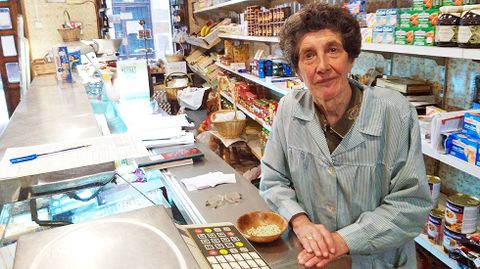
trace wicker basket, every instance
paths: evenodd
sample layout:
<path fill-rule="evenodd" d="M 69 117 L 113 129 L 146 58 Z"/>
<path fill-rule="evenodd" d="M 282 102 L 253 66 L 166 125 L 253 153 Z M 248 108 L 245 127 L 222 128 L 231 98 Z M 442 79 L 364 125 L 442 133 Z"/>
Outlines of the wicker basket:
<path fill-rule="evenodd" d="M 179 90 L 182 90 L 192 84 L 192 79 L 190 75 L 185 73 L 179 72 L 174 72 L 170 74 L 164 79 L 164 89 L 167 93 L 167 99 L 173 101 L 177 101 L 177 94 Z M 168 85 L 169 82 L 172 81 L 175 76 L 178 77 L 187 77 L 188 81 L 187 85 L 179 87 L 173 87 Z"/>
<path fill-rule="evenodd" d="M 246 123 L 246 118 L 242 120 L 238 119 L 237 116 L 236 93 L 234 83 L 230 83 L 230 87 L 232 91 L 233 103 L 234 110 L 222 110 L 221 104 L 221 100 L 220 94 L 218 94 L 219 106 L 219 111 L 215 112 L 212 116 L 212 120 L 215 127 L 219 134 L 225 138 L 230 139 L 238 138 L 244 131 Z M 234 119 L 230 121 L 219 122 L 215 122 L 215 119 L 218 114 L 226 113 L 230 113 L 233 111 L 234 113 Z"/>
<path fill-rule="evenodd" d="M 63 28 L 61 29 L 57 29 L 57 30 L 61 36 L 64 42 L 79 41 L 80 39 L 80 29 L 76 28 L 72 29 L 67 28 Z"/>
<path fill-rule="evenodd" d="M 179 62 L 183 60 L 184 56 L 184 49 L 182 44 L 181 43 L 177 43 L 180 45 L 181 49 L 182 50 L 178 51 L 174 54 L 169 54 L 165 53 L 165 59 L 166 57 L 167 62 L 171 63 L 174 62 Z"/>

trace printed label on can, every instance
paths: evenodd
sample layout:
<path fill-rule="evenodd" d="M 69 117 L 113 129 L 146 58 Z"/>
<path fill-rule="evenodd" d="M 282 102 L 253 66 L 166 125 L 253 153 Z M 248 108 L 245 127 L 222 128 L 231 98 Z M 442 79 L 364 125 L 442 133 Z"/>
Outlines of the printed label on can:
<path fill-rule="evenodd" d="M 478 207 L 474 206 L 475 207 L 462 206 L 456 205 L 447 200 L 445 212 L 445 225 L 449 230 L 464 234 L 476 232 L 476 223 L 478 215 Z"/>
<path fill-rule="evenodd" d="M 443 233 L 444 231 L 443 242 L 443 249 L 447 254 L 454 249 L 458 247 L 459 247 L 459 245 L 458 241 L 459 241 L 466 236 L 449 230 L 445 227 L 444 226 Z"/>
<path fill-rule="evenodd" d="M 427 232 L 428 238 L 432 243 L 436 244 L 440 244 L 441 238 L 441 233 L 442 219 L 431 215 L 429 215 L 427 227 Z"/>

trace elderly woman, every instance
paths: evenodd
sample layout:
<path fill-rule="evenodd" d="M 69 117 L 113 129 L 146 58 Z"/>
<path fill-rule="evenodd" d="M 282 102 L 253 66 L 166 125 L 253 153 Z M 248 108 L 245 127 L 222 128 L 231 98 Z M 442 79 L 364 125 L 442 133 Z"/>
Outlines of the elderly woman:
<path fill-rule="evenodd" d="M 414 237 L 418 235 L 432 206 L 425 174 L 416 111 L 399 92 L 381 88 L 370 88 L 347 78 L 354 62 L 360 52 L 361 37 L 358 23 L 348 12 L 340 8 L 316 3 L 306 6 L 287 20 L 280 37 L 280 45 L 286 57 L 295 68 L 308 90 L 290 92 L 281 100 L 271 134 L 262 161 L 262 178 L 259 191 L 271 208 L 283 215 L 290 223 L 303 248 L 298 257 L 300 265 L 322 267 L 337 257 L 347 254 L 351 255 L 353 268 L 361 260 L 361 268 L 416 268 Z"/>

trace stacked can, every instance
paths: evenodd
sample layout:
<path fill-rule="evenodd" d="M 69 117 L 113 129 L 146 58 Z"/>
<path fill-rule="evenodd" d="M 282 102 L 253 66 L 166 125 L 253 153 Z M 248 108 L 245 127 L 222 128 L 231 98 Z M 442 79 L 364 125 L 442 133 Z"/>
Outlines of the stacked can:
<path fill-rule="evenodd" d="M 443 248 L 446 253 L 448 253 L 459 246 L 459 241 L 463 239 L 469 234 L 476 232 L 476 225 L 478 218 L 478 213 L 480 202 L 477 198 L 466 194 L 458 193 L 447 198 L 445 209 L 445 222 L 443 242 Z"/>
<path fill-rule="evenodd" d="M 434 203 L 434 209 L 438 207 L 438 203 L 440 192 L 440 188 L 441 180 L 439 177 L 430 175 L 427 175 L 428 182 L 429 186 L 430 195 Z"/>

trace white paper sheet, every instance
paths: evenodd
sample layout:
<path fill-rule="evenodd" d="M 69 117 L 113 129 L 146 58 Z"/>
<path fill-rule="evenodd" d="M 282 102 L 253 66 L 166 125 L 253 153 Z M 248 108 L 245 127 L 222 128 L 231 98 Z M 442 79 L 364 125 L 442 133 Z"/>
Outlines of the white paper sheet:
<path fill-rule="evenodd" d="M 140 139 L 132 135 L 126 134 L 112 135 L 74 141 L 57 143 L 40 145 L 30 147 L 8 148 L 0 164 L 0 180 L 7 178 L 31 175 L 48 172 L 107 162 L 121 159 L 148 156 L 148 151 L 143 145 Z M 92 145 L 88 147 L 49 155 L 41 156 L 33 160 L 15 164 L 11 164 L 10 159 L 29 155 L 55 151 L 82 145 Z"/>
<path fill-rule="evenodd" d="M 17 52 L 13 35 L 8 35 L 10 36 L 1 36 L 1 40 L 3 52 L 3 54 L 5 57 L 10 56 L 16 56 L 17 54 Z"/>
<path fill-rule="evenodd" d="M 235 174 L 225 174 L 221 172 L 214 172 L 190 178 L 182 179 L 181 182 L 184 183 L 188 191 L 200 190 L 203 189 L 213 187 L 220 184 L 236 183 Z"/>
<path fill-rule="evenodd" d="M 132 20 L 133 18 L 133 14 L 130 12 L 124 12 L 120 13 L 120 19 L 123 20 Z"/>
<path fill-rule="evenodd" d="M 137 20 L 128 20 L 130 21 L 126 21 L 126 26 L 127 34 L 138 34 L 139 29 L 140 30 L 143 30 L 142 26 L 141 26 Z"/>
<path fill-rule="evenodd" d="M 143 143 L 146 148 L 150 148 L 163 147 L 177 145 L 189 145 L 194 144 L 195 140 L 193 133 L 188 132 L 184 135 L 170 139 L 158 140 L 144 141 Z"/>

